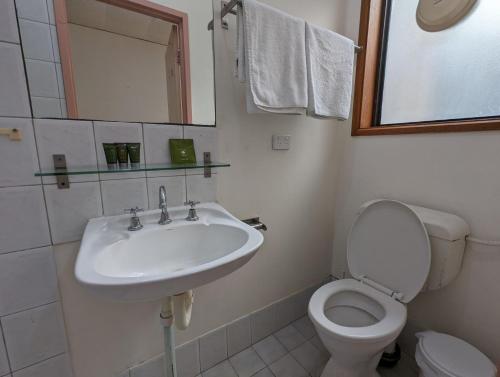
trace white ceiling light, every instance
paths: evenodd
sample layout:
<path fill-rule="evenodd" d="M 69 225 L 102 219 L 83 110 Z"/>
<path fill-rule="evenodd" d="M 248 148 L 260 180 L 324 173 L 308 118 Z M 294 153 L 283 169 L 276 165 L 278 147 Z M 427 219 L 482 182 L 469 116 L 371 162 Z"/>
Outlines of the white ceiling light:
<path fill-rule="evenodd" d="M 475 4 L 477 0 L 419 0 L 416 17 L 418 25 L 424 30 L 434 32 L 446 29 L 452 26 L 466 16 Z"/>

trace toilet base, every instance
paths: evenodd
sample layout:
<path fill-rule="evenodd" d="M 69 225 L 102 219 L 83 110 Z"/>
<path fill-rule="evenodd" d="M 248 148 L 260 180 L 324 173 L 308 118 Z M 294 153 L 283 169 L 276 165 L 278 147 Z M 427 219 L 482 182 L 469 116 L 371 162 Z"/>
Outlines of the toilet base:
<path fill-rule="evenodd" d="M 347 365 L 343 363 L 340 363 L 331 357 L 325 367 L 320 377 L 381 377 L 376 370 L 381 353 L 376 356 L 377 357 L 372 358 L 369 362 L 365 363 L 358 363 L 355 365 L 351 364 Z"/>

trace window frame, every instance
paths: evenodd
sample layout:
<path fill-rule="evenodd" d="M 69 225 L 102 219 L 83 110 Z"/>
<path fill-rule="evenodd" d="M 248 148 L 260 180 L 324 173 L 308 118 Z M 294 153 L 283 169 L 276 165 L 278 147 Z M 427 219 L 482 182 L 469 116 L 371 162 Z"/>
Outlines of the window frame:
<path fill-rule="evenodd" d="M 363 48 L 357 56 L 355 80 L 352 126 L 351 136 L 387 135 L 404 134 L 453 132 L 470 132 L 500 130 L 500 116 L 484 118 L 474 118 L 451 120 L 400 123 L 392 125 L 375 125 L 375 110 L 377 98 L 380 55 L 382 51 L 384 35 L 385 0 L 362 0 L 361 9 L 358 43 Z"/>

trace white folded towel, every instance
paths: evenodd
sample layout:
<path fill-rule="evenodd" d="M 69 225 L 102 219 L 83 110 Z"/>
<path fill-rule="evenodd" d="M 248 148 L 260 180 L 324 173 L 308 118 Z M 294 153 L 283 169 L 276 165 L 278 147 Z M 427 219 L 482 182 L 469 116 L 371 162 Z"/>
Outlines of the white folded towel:
<path fill-rule="evenodd" d="M 355 51 L 353 41 L 332 31 L 306 23 L 306 48 L 308 75 L 308 115 L 320 118 L 328 117 L 344 120 L 349 118 L 351 104 L 352 84 Z"/>
<path fill-rule="evenodd" d="M 297 114 L 305 114 L 308 102 L 307 95 L 307 74 L 305 50 L 305 21 L 291 16 L 276 9 L 253 0 L 243 0 L 243 10 L 238 9 L 238 44 L 237 48 L 238 60 L 238 76 L 241 81 L 247 81 L 247 111 L 251 113 L 261 110 L 271 112 Z"/>

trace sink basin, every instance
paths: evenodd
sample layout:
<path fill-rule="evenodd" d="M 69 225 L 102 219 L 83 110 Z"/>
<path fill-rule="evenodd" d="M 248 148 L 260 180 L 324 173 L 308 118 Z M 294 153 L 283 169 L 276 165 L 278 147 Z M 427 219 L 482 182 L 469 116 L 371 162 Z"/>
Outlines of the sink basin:
<path fill-rule="evenodd" d="M 199 220 L 195 222 L 185 221 L 188 207 L 179 207 L 168 209 L 173 222 L 167 225 L 158 225 L 159 210 L 145 212 L 140 216 L 144 229 L 135 232 L 127 231 L 131 215 L 124 215 L 91 219 L 86 226 L 76 263 L 75 270 L 76 277 L 79 282 L 97 294 L 118 301 L 143 301 L 156 300 L 192 289 L 215 280 L 234 271 L 251 259 L 263 242 L 262 234 L 233 216 L 221 206 L 215 203 L 206 203 L 197 208 Z"/>

